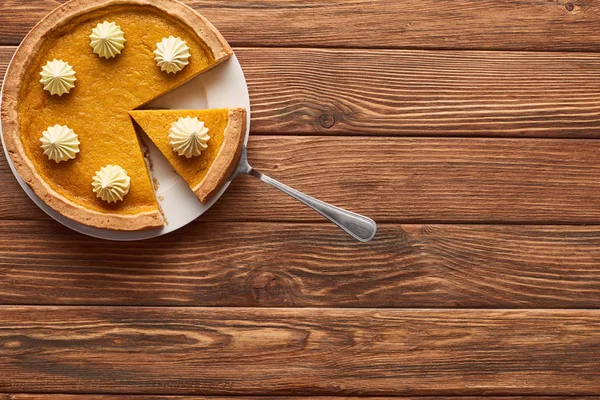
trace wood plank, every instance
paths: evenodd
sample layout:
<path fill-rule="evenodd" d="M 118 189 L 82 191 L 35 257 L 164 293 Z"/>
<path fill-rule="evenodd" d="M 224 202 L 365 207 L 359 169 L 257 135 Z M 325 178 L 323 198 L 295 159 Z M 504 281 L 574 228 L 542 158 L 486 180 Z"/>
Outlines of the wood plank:
<path fill-rule="evenodd" d="M 600 308 L 600 226 L 524 226 L 382 225 L 375 241 L 367 245 L 356 243 L 329 224 L 196 223 L 168 236 L 141 243 L 115 243 L 84 237 L 50 221 L 4 221 L 0 226 L 0 304 L 97 305 L 137 305 L 310 307 L 553 308 Z"/>
<path fill-rule="evenodd" d="M 494 223 L 500 222 L 557 224 L 572 223 L 600 223 L 600 157 L 600 140 L 518 139 L 461 139 L 412 138 L 292 137 L 255 135 L 250 138 L 249 160 L 259 170 L 300 190 L 337 205 L 369 216 L 379 222 L 421 223 L 459 223 L 463 222 Z M 324 221 L 319 215 L 283 194 L 251 177 L 240 177 L 210 212 L 203 216 L 203 221 Z M 0 157 L 0 219 L 28 219 L 41 217 L 41 213 L 18 187 L 2 155 Z"/>
<path fill-rule="evenodd" d="M 600 356 L 600 310 L 540 311 L 402 310 L 276 309 L 92 307 L 1 307 L 0 317 L 0 392 L 57 392 L 69 388 L 70 393 L 204 394 L 291 395 L 522 395 L 526 394 L 571 395 L 596 394 L 600 389 L 600 371 L 597 367 Z"/>
<path fill-rule="evenodd" d="M 251 2 L 240 0 L 224 2 L 217 0 L 185 0 L 185 2 L 209 18 L 233 45 L 256 46 L 303 46 L 441 48 L 595 51 L 600 50 L 600 35 L 596 33 L 600 20 L 600 6 L 596 1 L 483 0 L 479 1 L 461 0 L 442 2 L 431 0 L 381 0 L 377 1 L 355 0 L 322 1 L 318 0 L 255 0 Z M 17 44 L 38 20 L 66 0 L 4 0 L 3 7 L 10 12 L 0 14 L 0 44 Z"/>
<path fill-rule="evenodd" d="M 500 222 L 523 223 L 600 223 L 600 157 L 600 140 L 514 139 L 347 138 L 341 137 L 326 138 L 304 137 L 254 136 L 249 147 L 250 161 L 257 169 L 298 189 L 328 202 L 369 216 L 380 222 L 462 222 L 491 223 Z M 238 220 L 323 221 L 317 214 L 283 194 L 249 177 L 242 177 L 205 219 L 214 220 L 233 219 Z"/>
<path fill-rule="evenodd" d="M 253 133 L 344 135 L 547 137 L 600 137 L 600 54 L 489 52 L 284 49 L 235 48 L 245 72 L 251 95 Z M 0 51 L 0 73 L 6 67 L 14 48 L 4 46 Z"/>
<path fill-rule="evenodd" d="M 165 396 L 143 395 L 114 395 L 80 394 L 76 395 L 68 394 L 0 394 L 0 400 L 44 400 L 48 399 L 57 400 L 165 400 L 305 400 L 405 400 L 506 400 L 598 400 L 600 397 L 592 396 L 554 396 L 550 398 L 546 396 L 437 396 L 433 397 L 429 396 L 409 397 L 403 396 L 383 397 L 379 396 L 375 397 L 329 396 L 218 396 L 173 396 L 169 395 Z"/>
<path fill-rule="evenodd" d="M 272 49 L 241 48 L 236 51 L 248 80 L 252 107 L 252 130 L 257 133 L 302 133 L 404 136 L 489 136 L 512 137 L 600 137 L 600 54 L 445 51 Z"/>

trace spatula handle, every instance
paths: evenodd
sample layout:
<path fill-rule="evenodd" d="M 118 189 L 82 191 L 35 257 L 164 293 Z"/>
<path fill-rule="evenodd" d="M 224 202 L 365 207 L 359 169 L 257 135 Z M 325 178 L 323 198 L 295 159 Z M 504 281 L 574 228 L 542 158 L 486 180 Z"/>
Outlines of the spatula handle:
<path fill-rule="evenodd" d="M 278 189 L 308 206 L 331 221 L 354 238 L 362 242 L 367 242 L 374 238 L 377 230 L 377 225 L 372 219 L 346 210 L 332 205 L 307 195 L 259 172 L 251 168 L 249 174 Z"/>

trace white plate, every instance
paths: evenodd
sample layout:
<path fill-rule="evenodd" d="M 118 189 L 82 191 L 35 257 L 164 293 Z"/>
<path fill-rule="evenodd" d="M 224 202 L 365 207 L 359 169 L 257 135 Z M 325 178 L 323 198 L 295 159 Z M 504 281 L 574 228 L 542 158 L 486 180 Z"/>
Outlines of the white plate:
<path fill-rule="evenodd" d="M 148 140 L 143 138 L 150 151 L 150 156 L 153 162 L 153 177 L 160 183 L 156 193 L 168 224 L 162 228 L 144 231 L 124 232 L 90 227 L 71 220 L 56 212 L 40 199 L 18 175 L 6 150 L 2 136 L 4 151 L 12 172 L 23 189 L 39 208 L 60 223 L 78 232 L 101 239 L 120 241 L 130 241 L 148 239 L 172 232 L 188 224 L 203 214 L 218 200 L 228 187 L 229 182 L 204 205 L 199 201 L 184 180 L 175 173 L 170 165 L 157 148 Z M 250 125 L 250 103 L 247 85 L 242 69 L 235 55 L 231 59 L 156 100 L 144 108 L 192 109 L 245 107 L 248 114 L 245 140 L 247 144 Z"/>

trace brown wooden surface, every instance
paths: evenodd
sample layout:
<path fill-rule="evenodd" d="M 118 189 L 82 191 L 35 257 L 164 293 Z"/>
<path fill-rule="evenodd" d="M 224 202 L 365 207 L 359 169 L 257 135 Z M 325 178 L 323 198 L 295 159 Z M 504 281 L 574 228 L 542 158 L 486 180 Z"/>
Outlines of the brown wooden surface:
<path fill-rule="evenodd" d="M 175 234 L 142 243 L 119 244 L 86 238 L 50 221 L 6 221 L 0 228 L 0 269 L 0 304 L 60 304 L 305 307 L 324 306 L 330 307 L 537 308 L 600 308 L 600 273 L 597 266 L 600 255 L 600 227 L 567 226 L 411 225 L 383 224 L 376 241 L 365 246 L 340 236 L 337 228 L 328 224 L 222 223 L 197 222 Z"/>
<path fill-rule="evenodd" d="M 177 233 L 145 242 L 119 244 L 87 238 L 57 224 L 37 208 L 19 188 L 2 153 L 0 159 L 0 400 L 126 400 L 149 399 L 256 400 L 347 399 L 339 396 L 394 396 L 380 399 L 507 400 L 569 399 L 600 394 L 600 34 L 600 2 L 594 0 L 368 1 L 275 0 L 185 1 L 205 14 L 234 46 L 248 81 L 253 108 L 249 157 L 256 168 L 314 196 L 374 218 L 381 225 L 376 239 L 367 245 L 354 242 L 332 225 L 289 198 L 251 178 L 239 178 L 210 212 Z M 0 0 L 0 80 L 20 40 L 44 14 L 65 0 Z"/>
<path fill-rule="evenodd" d="M 598 137 L 600 90 L 600 55 L 593 53 L 551 53 L 463 51 L 286 49 L 261 49 L 235 48 L 247 78 L 252 93 L 253 117 L 253 133 L 272 133 L 410 136 L 490 136 L 513 137 Z"/>
<path fill-rule="evenodd" d="M 551 395 L 568 394 L 594 394 L 600 390 L 600 334 L 600 311 L 581 310 L 561 311 L 378 310 L 211 308 L 149 308 L 123 307 L 117 312 L 107 307 L 4 307 L 0 308 L 0 341 L 0 386 L 9 391 L 59 391 L 67 385 L 75 393 L 95 388 L 100 393 L 132 392 L 154 394 L 311 394 L 315 395 L 354 394 L 358 395 L 447 394 L 520 394 L 544 392 Z"/>
<path fill-rule="evenodd" d="M 324 46 L 406 48 L 445 48 L 592 51 L 600 50 L 600 35 L 596 32 L 600 19 L 600 6 L 596 0 L 543 0 L 457 0 L 440 2 L 435 0 L 251 0 L 228 0 L 225 4 L 220 0 L 188 0 L 184 2 L 207 16 L 232 44 L 250 46 Z M 0 4 L 9 12 L 0 14 L 0 44 L 17 44 L 38 20 L 66 0 L 2 0 Z"/>

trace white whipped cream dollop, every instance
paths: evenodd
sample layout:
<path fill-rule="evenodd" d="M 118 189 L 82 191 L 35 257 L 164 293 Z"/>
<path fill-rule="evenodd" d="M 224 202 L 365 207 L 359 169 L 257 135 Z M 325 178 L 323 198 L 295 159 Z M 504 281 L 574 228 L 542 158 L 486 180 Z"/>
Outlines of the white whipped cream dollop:
<path fill-rule="evenodd" d="M 189 159 L 193 156 L 199 156 L 208 146 L 207 144 L 211 137 L 208 134 L 209 129 L 205 127 L 204 122 L 198 120 L 198 118 L 193 118 L 189 117 L 184 118 L 180 118 L 177 122 L 173 123 L 170 129 L 168 138 L 173 150 L 177 152 L 179 156 L 184 156 Z"/>
<path fill-rule="evenodd" d="M 66 126 L 58 125 L 49 127 L 44 131 L 40 140 L 42 143 L 41 148 L 43 149 L 46 156 L 57 163 L 75 158 L 77 154 L 80 150 L 78 136 L 73 130 Z"/>
<path fill-rule="evenodd" d="M 126 171 L 122 167 L 115 165 L 107 165 L 95 173 L 92 184 L 94 193 L 96 193 L 97 197 L 110 203 L 124 200 L 125 195 L 129 192 L 131 180 Z"/>
<path fill-rule="evenodd" d="M 116 23 L 105 21 L 103 23 L 99 23 L 96 27 L 92 29 L 92 34 L 89 36 L 91 40 L 91 44 L 94 53 L 98 54 L 100 57 L 109 58 L 115 57 L 118 54 L 120 54 L 125 42 L 124 33 Z"/>
<path fill-rule="evenodd" d="M 161 68 L 161 71 L 174 74 L 182 70 L 185 66 L 189 64 L 189 59 L 191 56 L 186 42 L 181 39 L 171 36 L 168 38 L 164 38 L 161 42 L 157 43 L 157 48 L 154 52 L 156 56 L 157 65 Z"/>
<path fill-rule="evenodd" d="M 74 86 L 76 79 L 75 75 L 76 73 L 72 67 L 72 66 L 62 60 L 55 59 L 52 61 L 48 61 L 40 73 L 41 77 L 40 83 L 44 86 L 44 90 L 49 91 L 53 95 L 57 95 L 61 96 L 66 93 L 69 93 Z"/>

